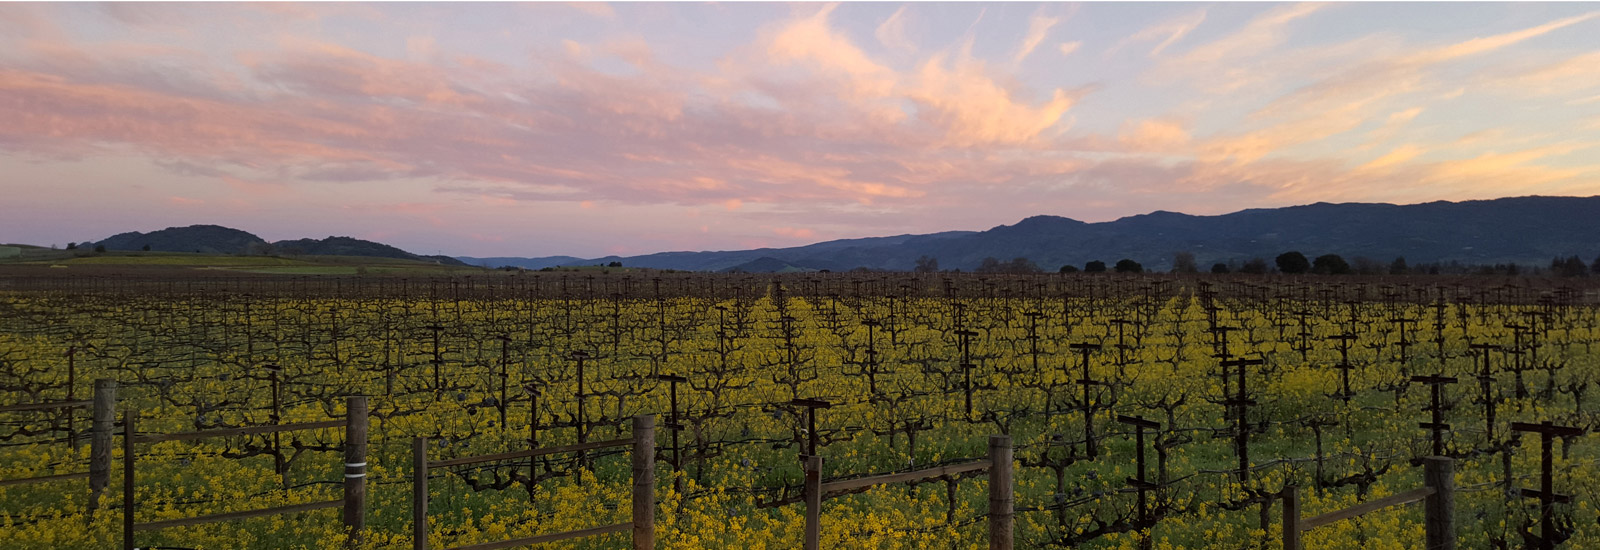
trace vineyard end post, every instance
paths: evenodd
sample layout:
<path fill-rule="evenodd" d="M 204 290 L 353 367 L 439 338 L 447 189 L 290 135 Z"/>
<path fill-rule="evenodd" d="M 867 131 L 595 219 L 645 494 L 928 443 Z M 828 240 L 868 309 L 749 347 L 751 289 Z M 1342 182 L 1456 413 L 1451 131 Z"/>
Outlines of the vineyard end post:
<path fill-rule="evenodd" d="M 136 428 L 136 415 L 134 409 L 126 409 L 123 414 L 123 449 L 124 453 L 123 464 L 124 468 L 123 483 L 123 550 L 134 550 L 134 525 L 136 506 L 134 495 L 135 472 L 134 457 L 134 448 Z"/>
<path fill-rule="evenodd" d="M 655 502 L 654 491 L 656 483 L 655 468 L 655 417 L 648 415 L 640 415 L 633 418 L 633 441 L 632 464 L 633 487 L 632 498 L 632 529 L 634 550 L 653 550 L 655 546 L 654 520 L 655 516 Z"/>
<path fill-rule="evenodd" d="M 427 437 L 415 437 L 413 441 L 413 504 L 412 508 L 413 536 L 413 550 L 427 550 L 429 529 L 427 520 L 429 495 L 428 486 Z"/>
<path fill-rule="evenodd" d="M 806 508 L 805 538 L 804 545 L 805 550 L 820 550 L 820 511 L 822 499 L 821 482 L 821 473 L 822 457 L 818 455 L 808 455 L 804 464 L 804 496 Z"/>
<path fill-rule="evenodd" d="M 368 440 L 368 405 L 366 396 L 349 396 L 347 400 L 347 419 L 344 449 L 345 453 L 343 482 L 344 496 L 343 520 L 350 546 L 355 546 L 360 543 L 365 526 L 366 481 Z"/>
<path fill-rule="evenodd" d="M 1282 534 L 1284 550 L 1302 550 L 1301 536 L 1303 532 L 1301 527 L 1300 506 L 1298 495 L 1298 488 L 1295 484 L 1283 487 L 1280 497 L 1282 504 Z"/>
<path fill-rule="evenodd" d="M 98 506 L 98 500 L 105 488 L 109 485 L 112 455 L 111 448 L 115 427 L 115 405 L 117 380 L 101 379 L 95 381 L 90 439 L 89 492 L 87 515 L 90 520 Z"/>
<path fill-rule="evenodd" d="M 1427 498 L 1425 506 L 1425 516 L 1426 548 L 1433 550 L 1455 550 L 1457 537 L 1454 519 L 1455 506 L 1454 499 L 1454 460 L 1448 457 L 1432 456 L 1424 458 L 1424 474 L 1426 486 L 1434 488 L 1434 493 Z"/>
<path fill-rule="evenodd" d="M 989 529 L 989 550 L 1012 550 L 1014 543 L 1014 492 L 1012 476 L 1013 466 L 1013 450 L 1010 435 L 991 435 L 989 442 L 989 509 L 988 513 Z"/>

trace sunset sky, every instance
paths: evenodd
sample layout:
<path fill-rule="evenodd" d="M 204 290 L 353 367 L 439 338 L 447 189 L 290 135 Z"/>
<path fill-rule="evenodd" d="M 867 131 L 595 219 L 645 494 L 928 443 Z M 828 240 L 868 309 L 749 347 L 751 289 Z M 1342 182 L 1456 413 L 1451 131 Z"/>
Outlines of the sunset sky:
<path fill-rule="evenodd" d="M 1600 5 L 1591 3 L 1223 4 L 1180 3 L 508 4 L 5 4 L 0 20 L 0 241 L 49 245 L 196 223 L 223 224 L 274 239 L 346 235 L 386 242 L 417 253 L 486 256 L 600 255 L 800 245 L 827 239 L 990 228 L 1042 213 L 1098 222 L 1159 209 L 1204 214 L 1317 202 L 1422 202 L 1522 195 L 1600 195 Z"/>

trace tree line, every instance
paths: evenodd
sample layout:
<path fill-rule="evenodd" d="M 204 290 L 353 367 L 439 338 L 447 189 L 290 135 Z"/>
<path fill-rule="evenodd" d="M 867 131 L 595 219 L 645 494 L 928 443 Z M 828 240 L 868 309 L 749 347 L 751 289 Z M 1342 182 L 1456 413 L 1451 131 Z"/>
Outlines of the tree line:
<path fill-rule="evenodd" d="M 1270 263 L 1262 257 L 1213 263 L 1208 272 L 1215 274 L 1241 273 L 1246 274 L 1385 275 L 1547 275 L 1569 277 L 1600 276 L 1600 256 L 1588 263 L 1575 255 L 1554 258 L 1547 269 L 1513 263 L 1481 264 L 1463 264 L 1458 261 L 1409 264 L 1403 256 L 1386 263 L 1362 256 L 1347 260 L 1339 254 L 1324 254 L 1311 259 L 1300 251 L 1289 251 L 1278 255 Z M 1042 273 L 1046 270 L 1029 258 L 1019 257 L 1007 261 L 987 256 L 973 272 L 991 274 L 1028 274 Z M 1058 273 L 1143 273 L 1147 271 L 1140 262 L 1125 257 L 1109 266 L 1102 260 L 1087 261 L 1082 267 L 1070 264 L 1059 266 Z M 1174 254 L 1172 273 L 1197 273 L 1201 271 L 1193 252 L 1178 252 Z M 923 255 L 916 260 L 913 272 L 932 273 L 941 271 L 937 257 Z"/>

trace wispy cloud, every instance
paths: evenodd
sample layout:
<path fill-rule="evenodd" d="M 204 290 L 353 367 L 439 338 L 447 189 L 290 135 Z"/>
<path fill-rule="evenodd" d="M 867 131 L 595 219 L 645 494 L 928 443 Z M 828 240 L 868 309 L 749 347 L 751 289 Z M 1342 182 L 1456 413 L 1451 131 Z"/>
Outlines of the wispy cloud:
<path fill-rule="evenodd" d="M 1019 64 L 1031 54 L 1046 38 L 1051 29 L 1061 22 L 1060 18 L 1035 15 L 1031 17 L 1028 30 L 1012 59 L 1012 64 Z"/>
<path fill-rule="evenodd" d="M 1309 200 L 1418 200 L 1557 190 L 1600 191 L 1592 144 L 1573 132 L 1595 131 L 1595 53 L 1555 43 L 1600 23 L 1596 14 L 1560 15 L 1440 36 L 1359 30 L 1302 37 L 1337 11 L 1369 7 L 1304 4 L 1164 8 L 1109 37 L 1076 31 L 1077 22 L 1125 7 L 1089 5 L 1076 12 L 1034 11 L 1025 18 L 980 6 L 939 11 L 911 3 L 887 13 L 852 5 L 584 5 L 474 6 L 532 26 L 564 24 L 559 32 L 512 32 L 508 24 L 459 30 L 457 16 L 423 6 L 345 5 L 85 6 L 0 4 L 0 169 L 28 164 L 63 167 L 142 158 L 141 183 L 161 190 L 126 199 L 153 209 L 196 205 L 248 215 L 291 212 L 318 219 L 406 219 L 410 225 L 381 229 L 429 247 L 441 242 L 410 226 L 472 242 L 495 243 L 492 225 L 514 228 L 571 227 L 601 218 L 628 218 L 584 246 L 599 250 L 605 235 L 659 234 L 637 246 L 729 247 L 740 241 L 796 245 L 809 239 L 987 226 L 1043 211 L 1099 220 L 1159 208 L 1204 213 Z M 713 44 L 674 26 L 677 9 L 744 21 L 749 31 Z M 1555 124 L 1470 115 L 1485 106 L 1548 110 Z M 222 29 L 212 33 L 171 34 L 162 10 Z M 395 30 L 382 41 L 363 35 L 364 24 Z M 97 13 L 92 38 L 76 18 Z M 656 20 L 663 29 L 630 27 L 636 20 Z M 163 189 L 161 173 L 185 185 Z M 1538 40 L 1537 55 L 1519 55 Z"/>
<path fill-rule="evenodd" d="M 1182 16 L 1147 27 L 1125 38 L 1110 48 L 1111 53 L 1136 44 L 1155 42 L 1153 48 L 1148 52 L 1148 56 L 1153 57 L 1159 56 L 1167 48 L 1185 37 L 1204 22 L 1206 18 L 1206 10 L 1199 10 Z"/>

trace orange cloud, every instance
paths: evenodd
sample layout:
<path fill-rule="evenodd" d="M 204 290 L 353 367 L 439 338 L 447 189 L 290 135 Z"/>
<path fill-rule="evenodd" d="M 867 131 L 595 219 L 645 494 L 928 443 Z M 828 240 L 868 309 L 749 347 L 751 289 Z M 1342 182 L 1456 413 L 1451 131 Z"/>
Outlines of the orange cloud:
<path fill-rule="evenodd" d="M 1139 120 L 1136 125 L 1131 121 L 1125 123 L 1118 137 L 1120 143 L 1138 151 L 1171 152 L 1181 152 L 1189 145 L 1191 138 L 1189 133 L 1182 124 L 1174 120 L 1156 119 Z"/>
<path fill-rule="evenodd" d="M 1360 170 L 1377 170 L 1406 162 L 1414 158 L 1423 153 L 1422 149 L 1412 144 L 1406 144 L 1394 149 L 1390 152 L 1365 164 L 1358 168 Z"/>

